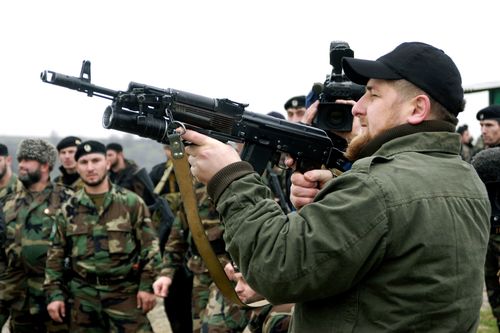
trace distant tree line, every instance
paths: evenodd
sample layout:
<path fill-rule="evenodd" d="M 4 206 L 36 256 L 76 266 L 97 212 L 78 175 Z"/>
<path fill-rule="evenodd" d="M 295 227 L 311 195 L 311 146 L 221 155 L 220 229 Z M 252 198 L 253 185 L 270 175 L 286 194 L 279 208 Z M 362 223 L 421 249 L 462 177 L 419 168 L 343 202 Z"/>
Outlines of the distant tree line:
<path fill-rule="evenodd" d="M 127 134 L 122 137 L 115 136 L 111 136 L 107 138 L 96 138 L 79 136 L 83 141 L 90 140 L 96 140 L 101 142 L 105 145 L 112 142 L 120 143 L 123 146 L 125 158 L 133 160 L 141 167 L 145 167 L 148 173 L 154 165 L 165 161 L 165 157 L 162 144 L 152 140 L 138 137 L 130 134 Z M 0 142 L 6 145 L 9 150 L 9 154 L 13 157 L 12 168 L 15 173 L 17 173 L 18 165 L 16 154 L 17 148 L 20 141 L 27 138 L 26 136 L 4 136 L 0 135 Z M 57 134 L 53 134 L 48 137 L 28 137 L 31 138 L 36 138 L 45 139 L 56 146 L 59 141 L 66 136 L 58 136 Z M 52 178 L 59 174 L 59 162 L 58 162 L 52 173 Z"/>

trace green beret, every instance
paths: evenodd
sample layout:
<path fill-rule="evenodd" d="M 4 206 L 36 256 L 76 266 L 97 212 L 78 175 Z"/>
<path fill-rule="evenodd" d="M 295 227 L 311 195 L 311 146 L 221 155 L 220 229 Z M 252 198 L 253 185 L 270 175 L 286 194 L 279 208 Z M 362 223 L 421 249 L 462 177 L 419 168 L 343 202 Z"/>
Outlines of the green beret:
<path fill-rule="evenodd" d="M 77 162 L 79 158 L 85 155 L 93 153 L 99 153 L 105 155 L 106 155 L 106 148 L 104 144 L 100 142 L 92 140 L 87 141 L 83 142 L 77 146 L 77 150 L 75 154 L 75 159 Z"/>
<path fill-rule="evenodd" d="M 491 105 L 487 107 L 482 109 L 478 112 L 476 116 L 477 120 L 497 119 L 500 119 L 500 105 Z"/>

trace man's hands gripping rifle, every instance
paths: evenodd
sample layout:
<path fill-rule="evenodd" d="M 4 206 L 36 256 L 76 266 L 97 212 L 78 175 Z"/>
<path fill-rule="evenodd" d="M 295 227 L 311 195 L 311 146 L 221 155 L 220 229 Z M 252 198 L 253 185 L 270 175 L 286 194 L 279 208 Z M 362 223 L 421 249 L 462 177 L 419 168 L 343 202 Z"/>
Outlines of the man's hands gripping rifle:
<path fill-rule="evenodd" d="M 112 100 L 112 104 L 105 109 L 102 123 L 104 127 L 138 135 L 166 144 L 171 144 L 174 155 L 182 150 L 181 142 L 171 142 L 171 138 L 177 137 L 176 128 L 182 127 L 194 130 L 224 142 L 231 141 L 245 143 L 240 158 L 249 162 L 260 175 L 270 160 L 274 166 L 279 163 L 280 153 L 287 153 L 295 159 L 299 172 L 324 167 L 341 169 L 346 161 L 341 150 L 335 147 L 328 135 L 323 130 L 302 124 L 294 123 L 245 110 L 246 105 L 226 99 L 210 98 L 174 89 L 162 89 L 130 81 L 127 91 L 116 91 L 91 84 L 90 62 L 84 60 L 79 78 L 50 71 L 41 72 L 42 81 L 86 93 L 89 97 L 96 96 Z"/>

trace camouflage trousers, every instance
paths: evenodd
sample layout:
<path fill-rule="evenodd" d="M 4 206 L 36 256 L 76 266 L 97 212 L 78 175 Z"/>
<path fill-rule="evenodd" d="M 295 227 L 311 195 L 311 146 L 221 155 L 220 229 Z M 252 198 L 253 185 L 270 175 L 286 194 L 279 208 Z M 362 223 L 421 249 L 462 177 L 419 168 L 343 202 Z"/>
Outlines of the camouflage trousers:
<path fill-rule="evenodd" d="M 113 290 L 108 290 L 81 282 L 73 280 L 71 283 L 71 290 L 74 301 L 71 312 L 70 329 L 71 333 L 107 333 L 111 332 L 130 333 L 149 333 L 153 332 L 151 325 L 146 315 L 141 310 L 137 308 L 137 286 L 128 284 L 128 286 L 113 286 Z"/>
<path fill-rule="evenodd" d="M 212 278 L 208 272 L 202 273 L 195 273 L 193 276 L 192 306 L 193 326 L 193 333 L 201 333 L 201 325 L 202 319 L 204 315 L 205 309 L 208 303 L 209 293 L 209 287 L 212 282 Z"/>
<path fill-rule="evenodd" d="M 26 307 L 21 310 L 12 309 L 11 312 L 10 329 L 11 327 L 13 333 L 65 333 L 69 332 L 67 323 L 59 323 L 52 320 L 46 310 L 41 312 L 37 314 L 31 314 L 28 308 Z"/>
<path fill-rule="evenodd" d="M 492 235 L 489 242 L 488 247 L 486 258 L 485 267 L 485 282 L 487 291 L 488 299 L 492 309 L 493 314 L 497 320 L 497 324 L 500 328 L 500 284 L 499 280 L 500 262 L 500 239 L 496 239 L 500 237 L 500 235 Z"/>

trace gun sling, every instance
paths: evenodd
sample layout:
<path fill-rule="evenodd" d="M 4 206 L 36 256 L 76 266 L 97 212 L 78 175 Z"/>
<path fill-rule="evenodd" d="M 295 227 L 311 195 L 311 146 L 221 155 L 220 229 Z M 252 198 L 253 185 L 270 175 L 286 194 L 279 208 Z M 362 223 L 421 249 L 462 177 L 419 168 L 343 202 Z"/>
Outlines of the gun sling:
<path fill-rule="evenodd" d="M 173 158 L 174 171 L 179 187 L 185 210 L 190 231 L 196 246 L 215 283 L 225 297 L 229 299 L 236 304 L 247 307 L 252 306 L 246 304 L 241 301 L 234 290 L 234 286 L 227 277 L 206 235 L 198 213 L 197 201 L 193 187 L 192 176 L 190 172 L 190 167 L 187 159 L 187 155 L 184 153 L 182 158 Z"/>

